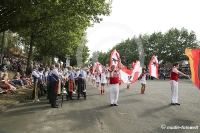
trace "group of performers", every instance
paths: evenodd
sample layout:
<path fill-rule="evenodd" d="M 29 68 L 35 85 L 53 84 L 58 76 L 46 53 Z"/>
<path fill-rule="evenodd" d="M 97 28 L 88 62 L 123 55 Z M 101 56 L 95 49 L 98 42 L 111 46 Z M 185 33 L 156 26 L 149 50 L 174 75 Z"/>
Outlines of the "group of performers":
<path fill-rule="evenodd" d="M 45 72 L 47 82 L 48 94 L 49 103 L 50 103 L 52 108 L 58 108 L 58 104 L 56 104 L 57 95 L 59 94 L 61 95 L 64 91 L 66 95 L 66 100 L 74 100 L 72 96 L 74 92 L 78 93 L 77 99 L 79 100 L 82 94 L 85 100 L 86 98 L 86 78 L 97 88 L 101 85 L 101 94 L 105 94 L 105 86 L 109 84 L 110 92 L 110 105 L 113 106 L 119 106 L 117 105 L 119 90 L 119 85 L 121 84 L 120 80 L 120 76 L 121 62 L 117 70 L 115 69 L 115 65 L 112 65 L 110 70 L 103 67 L 101 73 L 97 68 L 94 73 L 94 71 L 87 71 L 87 74 L 81 67 L 79 70 L 75 70 L 71 67 L 65 68 L 62 70 L 59 63 L 56 64 L 51 66 L 49 71 Z M 175 63 L 170 73 L 171 91 L 171 104 L 174 105 L 180 105 L 178 102 L 178 75 L 180 74 L 189 78 L 191 78 L 189 76 L 184 74 L 179 71 L 178 70 L 179 64 Z M 34 81 L 34 101 L 39 101 L 37 94 L 38 82 L 40 82 L 42 78 L 42 74 L 37 70 L 37 66 L 34 66 L 34 70 L 33 70 L 32 74 Z M 145 94 L 146 82 L 146 72 L 144 68 L 143 67 L 142 71 L 140 83 L 141 83 L 141 94 Z M 131 84 L 127 84 L 127 89 L 129 89 L 130 85 Z"/>
<path fill-rule="evenodd" d="M 110 93 L 110 102 L 111 106 L 117 106 L 118 95 L 119 91 L 120 79 L 120 71 L 119 73 L 120 67 L 116 70 L 115 69 L 115 65 L 113 65 L 112 67 L 111 65 L 111 70 L 104 68 L 103 67 L 101 74 L 97 69 L 94 73 L 93 71 L 89 72 L 88 77 L 88 81 L 95 85 L 95 82 L 98 89 L 100 83 L 101 85 L 101 94 L 104 94 L 105 92 L 105 85 L 109 83 Z M 182 75 L 189 78 L 191 77 L 179 71 L 178 72 L 179 64 L 175 62 L 170 72 L 170 76 L 171 92 L 171 105 L 180 105 L 180 103 L 178 103 L 178 75 Z M 140 82 L 141 84 L 141 94 L 145 94 L 146 86 L 146 70 L 144 67 L 142 70 Z M 127 89 L 129 89 L 130 85 L 131 84 L 127 84 Z M 120 64 L 121 66 L 121 63 Z"/>
<path fill-rule="evenodd" d="M 72 67 L 68 67 L 61 69 L 59 62 L 54 65 L 50 65 L 50 70 L 45 72 L 47 83 L 48 96 L 46 97 L 48 98 L 52 108 L 58 108 L 58 104 L 56 102 L 58 94 L 59 95 L 64 96 L 62 95 L 66 95 L 66 100 L 74 100 L 73 97 L 73 93 L 78 93 L 77 99 L 79 100 L 79 99 L 81 95 L 86 99 L 86 86 L 85 82 L 86 72 L 81 68 L 78 70 L 73 70 Z M 39 101 L 38 94 L 37 96 L 39 86 L 39 82 L 42 76 L 39 72 L 36 64 L 32 73 L 32 74 L 34 78 L 34 93 L 35 93 L 34 97 L 34 101 Z"/>
<path fill-rule="evenodd" d="M 96 72 L 90 71 L 87 72 L 87 76 L 88 82 L 91 82 L 94 87 L 96 84 L 96 88 L 100 88 L 98 87 L 101 86 L 101 92 L 99 93 L 104 94 L 105 94 L 105 86 L 108 85 L 109 81 L 109 69 L 107 69 L 105 67 L 101 69 L 103 70 L 102 71 L 101 73 L 98 69 L 96 70 L 94 71 Z"/>

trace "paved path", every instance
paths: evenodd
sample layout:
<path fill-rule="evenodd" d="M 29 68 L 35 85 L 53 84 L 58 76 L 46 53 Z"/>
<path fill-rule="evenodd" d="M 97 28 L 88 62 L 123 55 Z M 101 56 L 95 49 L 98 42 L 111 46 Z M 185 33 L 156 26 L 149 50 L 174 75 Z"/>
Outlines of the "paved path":
<path fill-rule="evenodd" d="M 130 89 L 126 89 L 126 85 L 121 85 L 119 97 L 118 106 L 111 107 L 109 103 L 109 90 L 107 87 L 105 95 L 100 95 L 100 90 L 88 84 L 87 87 L 87 93 L 88 95 L 87 100 L 82 99 L 70 101 L 64 101 L 63 106 L 57 109 L 51 108 L 48 102 L 45 98 L 41 99 L 41 102 L 35 103 L 28 101 L 18 104 L 15 108 L 7 110 L 6 112 L 0 114 L 0 133 L 61 133 L 65 132 L 70 133 L 139 133 L 167 133 L 171 132 L 182 133 L 188 133 L 192 132 L 196 133 L 200 132 L 200 91 L 188 80 L 179 80 L 179 98 L 180 106 L 173 106 L 169 105 L 170 101 L 170 91 L 169 80 L 147 80 L 147 84 L 146 93 L 143 95 L 140 94 L 140 85 L 139 81 L 132 85 L 131 85 Z M 196 128 L 199 125 L 199 129 L 182 129 L 185 128 L 192 127 Z M 179 129 L 162 129 L 161 126 L 164 128 L 169 128 L 173 126 L 172 128 L 181 128 Z M 57 101 L 60 105 L 60 100 Z"/>

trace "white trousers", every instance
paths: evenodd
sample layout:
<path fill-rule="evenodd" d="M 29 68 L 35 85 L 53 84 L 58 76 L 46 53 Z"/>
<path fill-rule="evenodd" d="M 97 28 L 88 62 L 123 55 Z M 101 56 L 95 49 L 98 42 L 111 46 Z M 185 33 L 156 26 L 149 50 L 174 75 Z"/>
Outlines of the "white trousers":
<path fill-rule="evenodd" d="M 117 104 L 119 91 L 119 84 L 110 84 L 110 103 L 113 104 Z"/>
<path fill-rule="evenodd" d="M 175 80 L 170 80 L 171 88 L 171 103 L 178 103 L 178 82 L 174 81 Z"/>

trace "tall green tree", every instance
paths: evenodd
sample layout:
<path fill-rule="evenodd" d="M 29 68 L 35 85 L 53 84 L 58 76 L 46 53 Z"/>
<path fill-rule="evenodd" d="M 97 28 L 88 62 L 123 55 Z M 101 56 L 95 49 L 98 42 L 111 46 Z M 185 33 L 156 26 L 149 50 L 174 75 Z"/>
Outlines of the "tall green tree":
<path fill-rule="evenodd" d="M 73 56 L 75 56 L 74 52 L 74 48 L 76 48 L 86 29 L 92 23 L 101 22 L 101 15 L 109 15 L 111 7 L 111 1 L 101 0 L 97 1 L 93 0 L 87 1 L 65 1 L 61 0 L 53 1 L 46 0 L 42 1 L 32 0 L 34 1 L 25 1 L 21 0 L 13 2 L 9 0 L 2 2 L 0 7 L 1 17 L 0 22 L 1 24 L 0 31 L 4 31 L 8 29 L 19 33 L 21 37 L 28 38 L 29 42 L 28 66 L 30 63 L 30 59 L 35 48 L 37 52 L 39 49 L 33 41 L 38 40 L 48 34 L 57 38 L 60 33 L 58 32 L 64 32 L 66 37 L 68 38 L 67 43 L 53 40 L 55 41 L 51 44 L 56 44 L 56 49 L 50 54 L 55 54 L 51 56 L 55 56 L 58 55 L 60 50 L 60 45 L 67 44 L 71 50 Z M 63 39 L 64 33 L 60 38 L 62 40 L 66 40 Z M 65 47 L 66 45 L 62 46 Z M 55 32 L 52 31 L 55 30 Z"/>
<path fill-rule="evenodd" d="M 175 28 L 172 28 L 164 34 L 160 32 L 155 32 L 149 35 L 147 34 L 142 35 L 142 34 L 137 37 L 133 37 L 132 39 L 127 39 L 115 45 L 112 49 L 116 48 L 120 55 L 122 63 L 129 68 L 132 61 L 138 60 L 142 57 L 139 56 L 143 56 L 144 60 L 144 65 L 145 65 L 147 69 L 150 60 L 153 55 L 157 55 L 158 56 L 158 60 L 163 63 L 160 65 L 167 63 L 172 63 L 177 61 L 186 60 L 187 58 L 184 53 L 186 47 L 187 48 L 194 48 L 199 47 L 198 42 L 196 39 L 196 35 L 194 31 L 188 32 L 184 27 L 180 30 L 179 30 Z M 109 53 L 112 51 L 108 51 Z M 105 53 L 101 53 L 102 55 Z"/>

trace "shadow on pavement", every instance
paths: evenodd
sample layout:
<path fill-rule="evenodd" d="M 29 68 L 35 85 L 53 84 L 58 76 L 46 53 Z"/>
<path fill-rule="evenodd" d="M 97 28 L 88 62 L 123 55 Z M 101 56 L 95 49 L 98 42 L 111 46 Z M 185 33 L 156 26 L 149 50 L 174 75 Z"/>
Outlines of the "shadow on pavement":
<path fill-rule="evenodd" d="M 155 114 L 155 113 L 170 107 L 171 106 L 173 105 L 166 105 L 164 106 L 163 106 L 156 108 L 149 109 L 144 112 L 140 115 L 138 116 L 141 117 L 145 117 L 150 116 L 154 114 Z"/>

